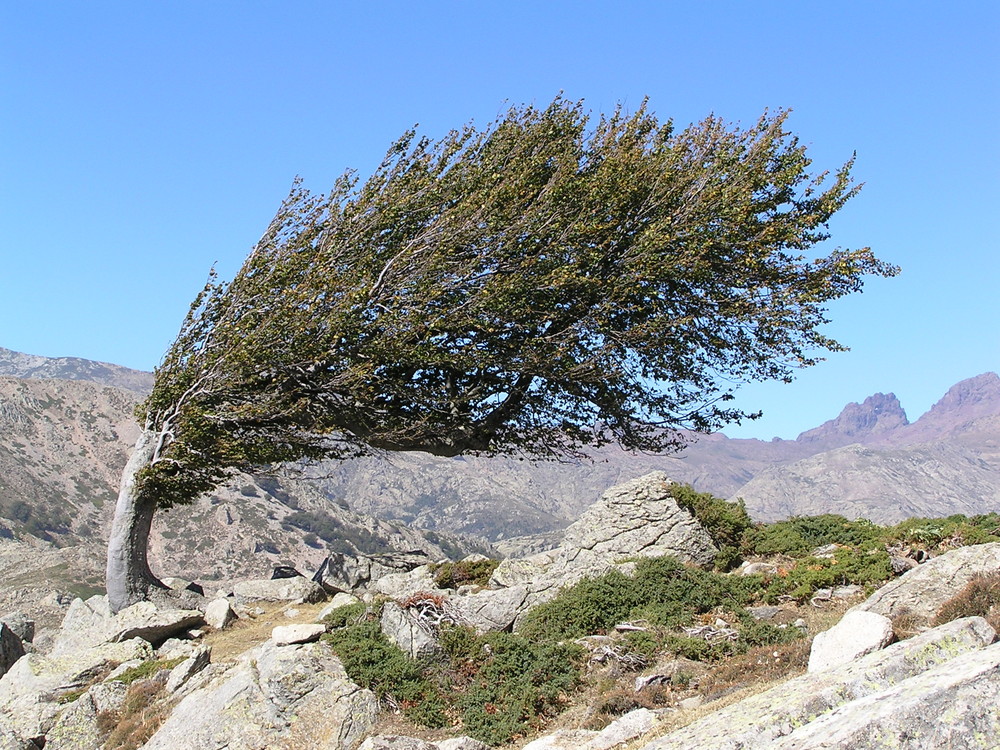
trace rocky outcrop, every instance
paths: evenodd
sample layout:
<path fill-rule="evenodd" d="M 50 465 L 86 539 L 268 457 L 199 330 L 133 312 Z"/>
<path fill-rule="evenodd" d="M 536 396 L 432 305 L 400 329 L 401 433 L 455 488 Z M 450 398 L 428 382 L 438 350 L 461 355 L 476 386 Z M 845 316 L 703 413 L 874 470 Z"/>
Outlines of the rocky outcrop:
<path fill-rule="evenodd" d="M 348 592 L 368 588 L 371 584 L 387 575 L 405 573 L 434 561 L 422 549 L 408 552 L 377 555 L 348 555 L 337 553 L 331 553 L 318 568 L 312 579 L 321 585 L 329 593 Z"/>
<path fill-rule="evenodd" d="M 869 438 L 884 436 L 909 424 L 906 414 L 895 394 L 876 393 L 864 400 L 861 404 L 851 403 L 844 407 L 838 417 L 800 435 L 796 440 L 804 442 L 830 442 L 842 445 L 846 442 L 861 442 Z"/>
<path fill-rule="evenodd" d="M 629 558 L 671 555 L 685 562 L 705 566 L 712 565 L 717 551 L 708 534 L 691 513 L 679 506 L 668 494 L 672 481 L 664 472 L 653 472 L 640 478 L 612 487 L 569 528 L 557 548 L 525 558 L 503 561 L 490 578 L 491 586 L 502 588 L 523 588 L 525 592 L 523 608 L 534 606 L 552 597 L 562 588 L 588 577 L 599 576 Z"/>
<path fill-rule="evenodd" d="M 991 748 L 980 739 L 977 745 L 974 732 L 987 725 L 997 723 L 996 696 L 1000 686 L 1000 644 L 993 645 L 997 633 L 980 617 L 957 620 L 832 669 L 801 676 L 716 711 L 683 728 L 650 742 L 642 750 L 752 750 L 768 748 L 900 747 L 911 748 L 962 746 L 967 738 L 969 748 Z M 906 743 L 907 721 L 923 728 L 930 722 L 938 722 L 935 738 L 954 738 L 955 745 Z M 860 744 L 829 742 L 830 730 L 842 731 L 841 716 L 855 717 L 851 734 Z M 863 737 L 878 738 L 883 714 L 893 712 L 896 717 L 883 736 L 886 744 L 864 744 Z M 935 696 L 933 713 L 920 705 L 920 695 Z M 983 699 L 975 698 L 971 685 L 981 684 Z M 997 735 L 995 731 L 981 735 L 993 743 Z M 864 712 L 878 705 L 879 711 Z"/>
<path fill-rule="evenodd" d="M 958 594 L 976 575 L 1000 572 L 1000 542 L 958 548 L 922 564 L 880 588 L 855 609 L 879 614 L 892 618 L 907 616 L 912 626 L 925 626 L 930 623 L 943 604 Z"/>
<path fill-rule="evenodd" d="M 176 706 L 168 719 L 144 746 L 144 750 L 215 750 L 222 747 L 261 750 L 278 747 L 325 748 L 329 750 L 353 750 L 374 723 L 377 711 L 375 695 L 349 681 L 341 663 L 325 643 L 283 646 L 269 641 L 242 656 L 237 665 L 205 686 L 194 689 Z"/>

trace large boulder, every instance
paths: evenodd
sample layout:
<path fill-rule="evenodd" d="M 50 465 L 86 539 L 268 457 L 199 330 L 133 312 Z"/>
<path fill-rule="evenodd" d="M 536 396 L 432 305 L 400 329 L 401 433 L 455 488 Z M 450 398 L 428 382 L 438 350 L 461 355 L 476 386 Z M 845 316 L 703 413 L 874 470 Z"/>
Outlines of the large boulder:
<path fill-rule="evenodd" d="M 416 568 L 434 562 L 423 550 L 416 550 L 408 552 L 383 554 L 379 555 L 349 555 L 338 553 L 331 553 L 321 564 L 311 580 L 320 584 L 328 593 L 349 592 L 367 588 L 386 575 L 406 573 Z"/>
<path fill-rule="evenodd" d="M 958 548 L 926 562 L 880 588 L 855 609 L 877 613 L 893 619 L 902 616 L 909 617 L 912 626 L 925 626 L 929 624 L 943 604 L 957 594 L 977 575 L 1000 572 L 1000 542 Z"/>
<path fill-rule="evenodd" d="M 25 653 L 22 641 L 4 622 L 0 622 L 0 677 L 2 677 Z"/>
<path fill-rule="evenodd" d="M 956 737 L 963 736 L 961 727 L 997 723 L 995 684 L 1000 675 L 1000 644 L 993 645 L 997 634 L 982 617 L 959 619 L 834 668 L 794 678 L 736 703 L 724 707 L 646 745 L 642 750 L 688 750 L 692 748 L 712 748 L 716 750 L 762 750 L 766 748 L 875 747 L 923 748 L 965 745 L 904 743 L 904 732 L 887 734 L 887 745 L 876 745 L 829 742 L 823 734 L 808 735 L 807 726 L 822 720 L 822 727 L 832 728 L 847 712 L 863 720 L 865 707 L 885 704 L 873 715 L 872 733 L 878 733 L 877 715 L 900 711 L 897 727 L 905 727 L 908 714 L 931 682 L 939 686 L 934 712 L 918 722 L 955 723 Z M 970 701 L 971 685 L 981 680 L 985 701 Z M 812 736 L 816 744 L 795 744 L 791 737 Z M 956 683 L 948 683 L 946 676 L 953 670 L 960 676 Z M 984 735 L 992 742 L 998 734 L 990 731 Z M 947 684 L 967 686 L 953 691 Z M 991 747 L 973 743 L 967 747 Z M 938 736 L 949 736 L 943 728 Z M 862 736 L 860 729 L 853 736 Z"/>
<path fill-rule="evenodd" d="M 574 523 L 566 531 L 563 540 L 557 548 L 524 558 L 503 561 L 493 573 L 490 583 L 493 587 L 510 588 L 523 585 L 528 592 L 523 606 L 525 610 L 555 596 L 560 589 L 584 579 L 605 574 L 627 558 L 673 556 L 684 562 L 705 566 L 712 565 L 718 551 L 707 532 L 690 512 L 680 507 L 670 495 L 671 479 L 663 472 L 657 471 L 611 488 Z"/>
<path fill-rule="evenodd" d="M 378 702 L 373 694 L 350 681 L 341 663 L 326 643 L 284 646 L 269 641 L 243 655 L 236 666 L 207 684 L 191 691 L 175 708 L 167 720 L 144 746 L 144 750 L 216 750 L 221 747 L 261 750 L 279 747 L 323 748 L 327 750 L 352 750 L 374 725 Z"/>
<path fill-rule="evenodd" d="M 5 727 L 24 739 L 36 740 L 43 737 L 52 727 L 62 707 L 60 699 L 72 692 L 84 688 L 91 682 L 121 663 L 133 660 L 147 660 L 153 657 L 152 646 L 143 639 L 136 638 L 119 643 L 107 643 L 73 652 L 47 656 L 31 652 L 16 662 L 0 680 L 0 716 L 4 717 Z"/>
<path fill-rule="evenodd" d="M 161 608 L 149 601 L 142 601 L 123 609 L 112 618 L 108 641 L 122 641 L 137 637 L 148 641 L 155 646 L 163 642 L 172 636 L 204 624 L 202 611 Z"/>

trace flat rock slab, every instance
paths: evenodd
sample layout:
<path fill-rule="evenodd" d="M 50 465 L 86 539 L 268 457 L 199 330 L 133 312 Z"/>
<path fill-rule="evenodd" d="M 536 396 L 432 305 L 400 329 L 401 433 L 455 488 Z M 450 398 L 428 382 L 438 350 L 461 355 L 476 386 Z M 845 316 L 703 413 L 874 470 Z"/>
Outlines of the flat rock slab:
<path fill-rule="evenodd" d="M 280 646 L 315 642 L 326 632 L 326 627 L 321 624 L 306 624 L 299 624 L 278 626 L 273 629 L 271 637 L 275 644 Z"/>
<path fill-rule="evenodd" d="M 1000 541 L 987 544 L 973 545 L 955 549 L 918 566 L 880 588 L 855 609 L 878 613 L 893 618 L 904 614 L 915 618 L 919 623 L 928 624 L 944 603 L 956 595 L 978 574 L 988 574 L 1000 571 Z"/>
<path fill-rule="evenodd" d="M 882 691 L 852 702 L 805 725 L 771 746 L 777 750 L 817 750 L 821 748 L 850 748 L 854 750 L 872 750 L 884 748 L 916 749 L 959 748 L 966 750 L 996 750 L 1000 738 L 1000 643 L 980 651 L 970 652 Z"/>
<path fill-rule="evenodd" d="M 859 657 L 885 647 L 891 643 L 894 637 L 892 622 L 887 617 L 872 612 L 860 611 L 850 611 L 835 625 L 828 630 L 817 634 L 813 640 L 808 663 L 808 673 L 816 672 L 839 666 Z"/>
<path fill-rule="evenodd" d="M 850 703 L 885 692 L 909 679 L 942 665 L 943 671 L 961 654 L 981 651 L 994 642 L 996 633 L 983 618 L 972 617 L 957 620 L 835 668 L 794 678 L 766 691 L 720 709 L 689 725 L 649 743 L 642 750 L 762 750 L 779 747 L 777 743 L 798 729 Z M 834 743 L 815 747 L 839 748 L 855 746 Z M 925 747 L 920 744 L 901 747 Z"/>
<path fill-rule="evenodd" d="M 127 640 L 137 637 L 156 645 L 179 633 L 185 632 L 204 623 L 203 614 L 197 610 L 163 609 L 148 601 L 143 601 L 123 609 L 114 616 L 110 624 L 108 640 L 115 642 Z"/>

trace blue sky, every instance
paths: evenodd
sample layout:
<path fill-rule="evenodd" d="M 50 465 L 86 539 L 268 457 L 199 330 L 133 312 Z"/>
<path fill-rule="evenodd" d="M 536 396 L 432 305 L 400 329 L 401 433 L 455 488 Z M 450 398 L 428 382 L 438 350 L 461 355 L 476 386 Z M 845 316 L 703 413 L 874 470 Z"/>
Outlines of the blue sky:
<path fill-rule="evenodd" d="M 149 370 L 158 362 L 213 262 L 230 278 L 298 174 L 315 191 L 325 191 L 346 167 L 370 171 L 393 139 L 416 122 L 431 137 L 472 119 L 483 125 L 513 103 L 547 104 L 559 91 L 598 112 L 650 98 L 650 109 L 683 125 L 713 113 L 749 125 L 766 109 L 792 108 L 789 126 L 809 145 L 816 169 L 834 169 L 857 151 L 856 176 L 866 187 L 832 222 L 832 246 L 872 246 L 880 257 L 903 266 L 900 278 L 870 281 L 864 294 L 836 302 L 828 332 L 853 348 L 801 374 L 794 384 L 753 385 L 740 390 L 740 404 L 765 410 L 765 419 L 725 431 L 739 437 L 793 437 L 875 392 L 895 391 L 913 420 L 958 380 L 1000 367 L 1000 268 L 997 221 L 1000 198 L 1000 4 L 993 2 L 500 2 L 185 2 L 5 2 L 0 24 L 0 347 L 49 356 L 80 356 Z"/>

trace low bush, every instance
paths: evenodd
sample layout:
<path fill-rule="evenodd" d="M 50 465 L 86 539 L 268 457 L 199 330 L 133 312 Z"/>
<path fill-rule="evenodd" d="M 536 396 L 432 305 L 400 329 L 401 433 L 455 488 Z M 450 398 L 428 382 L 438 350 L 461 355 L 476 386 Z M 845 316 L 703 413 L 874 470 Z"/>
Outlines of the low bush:
<path fill-rule="evenodd" d="M 753 522 L 748 514 L 742 501 L 730 502 L 707 493 L 696 492 L 690 485 L 680 484 L 672 484 L 670 490 L 670 496 L 682 507 L 689 511 L 706 530 L 719 551 L 716 560 L 716 569 L 725 571 L 730 569 L 741 562 L 740 546 L 744 534 L 753 527 Z"/>
<path fill-rule="evenodd" d="M 940 609 L 931 623 L 936 626 L 964 617 L 977 616 L 986 618 L 994 629 L 1000 631 L 1000 573 L 976 575 L 957 595 L 947 601 Z"/>

